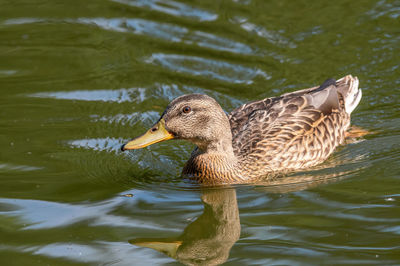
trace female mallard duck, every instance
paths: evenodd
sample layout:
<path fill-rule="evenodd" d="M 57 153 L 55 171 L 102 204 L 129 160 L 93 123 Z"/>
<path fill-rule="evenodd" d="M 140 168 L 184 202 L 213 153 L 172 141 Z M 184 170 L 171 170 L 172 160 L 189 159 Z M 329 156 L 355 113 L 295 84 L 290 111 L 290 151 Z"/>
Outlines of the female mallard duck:
<path fill-rule="evenodd" d="M 234 110 L 227 116 L 219 104 L 212 98 L 206 95 L 196 94 L 183 95 L 173 100 L 168 106 L 157 123 L 143 135 L 132 140 L 121 147 L 122 150 L 139 149 L 158 142 L 170 139 L 185 139 L 197 145 L 183 169 L 182 174 L 195 179 L 202 183 L 213 184 L 250 182 L 258 178 L 264 177 L 276 172 L 284 172 L 313 166 L 324 161 L 345 138 L 345 134 L 350 124 L 350 115 L 360 101 L 362 93 L 358 88 L 358 78 L 348 75 L 336 81 L 330 78 L 320 86 L 284 94 L 280 96 L 247 103 Z"/>

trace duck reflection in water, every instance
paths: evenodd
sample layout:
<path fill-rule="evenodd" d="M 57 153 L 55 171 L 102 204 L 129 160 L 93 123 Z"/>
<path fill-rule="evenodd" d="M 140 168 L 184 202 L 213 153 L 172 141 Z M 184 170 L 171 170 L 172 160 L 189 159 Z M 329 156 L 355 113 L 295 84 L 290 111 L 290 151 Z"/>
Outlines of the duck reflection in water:
<path fill-rule="evenodd" d="M 188 225 L 181 235 L 176 238 L 143 238 L 130 240 L 129 242 L 137 246 L 151 248 L 163 253 L 187 265 L 217 265 L 223 263 L 228 259 L 230 250 L 234 244 L 240 237 L 240 227 L 239 212 L 236 197 L 236 191 L 232 188 L 224 189 L 203 189 L 201 199 L 204 205 L 204 211 L 195 221 Z"/>
<path fill-rule="evenodd" d="M 201 197 L 204 207 L 204 211 L 195 221 L 188 225 L 180 236 L 175 238 L 138 238 L 128 241 L 134 245 L 154 249 L 171 257 L 186 265 L 216 265 L 224 263 L 228 259 L 231 248 L 239 238 L 241 229 L 238 207 L 235 188 L 229 187 L 221 187 L 217 188 L 203 188 Z M 292 177 L 280 178 L 266 182 L 261 186 L 257 186 L 256 189 L 267 193 L 285 193 L 303 190 L 323 184 L 334 182 L 344 177 L 347 173 L 345 172 L 319 175 L 301 174 Z"/>

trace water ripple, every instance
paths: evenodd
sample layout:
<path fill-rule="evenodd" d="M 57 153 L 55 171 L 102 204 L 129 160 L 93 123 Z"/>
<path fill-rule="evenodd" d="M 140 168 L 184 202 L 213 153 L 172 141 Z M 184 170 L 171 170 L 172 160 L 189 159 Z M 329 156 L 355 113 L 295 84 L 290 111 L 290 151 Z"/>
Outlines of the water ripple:
<path fill-rule="evenodd" d="M 230 40 L 230 39 L 219 37 L 212 34 L 199 31 L 195 31 L 193 36 L 189 36 L 193 40 L 186 41 L 184 42 L 189 44 L 193 41 L 199 45 L 199 46 L 216 49 L 217 50 L 233 52 L 244 54 L 250 54 L 254 55 L 255 51 L 248 46 L 244 44 Z"/>
<path fill-rule="evenodd" d="M 72 243 L 71 242 L 65 243 L 61 242 L 40 246 L 36 246 L 23 250 L 26 252 L 31 252 L 36 255 L 48 256 L 55 258 L 62 258 L 82 263 L 87 263 L 99 265 L 135 265 L 135 261 L 140 257 L 140 265 L 163 265 L 171 263 L 172 259 L 167 257 L 154 256 L 154 252 L 150 250 L 137 247 L 136 248 L 128 243 L 124 242 L 115 242 L 95 241 L 88 244 Z"/>
<path fill-rule="evenodd" d="M 105 90 L 82 90 L 72 91 L 50 92 L 44 92 L 32 94 L 28 95 L 31 97 L 46 98 L 50 98 L 68 100 L 95 101 L 112 102 L 119 102 L 117 103 L 126 102 L 140 102 L 144 101 L 145 97 L 145 88 L 131 88 L 129 89 Z"/>
<path fill-rule="evenodd" d="M 291 41 L 287 38 L 283 36 L 278 32 L 270 30 L 267 30 L 267 29 L 263 27 L 250 22 L 249 22 L 247 18 L 241 17 L 235 17 L 232 19 L 232 23 L 239 24 L 241 28 L 250 33 L 253 33 L 265 39 L 269 42 L 275 45 L 282 46 L 286 46 L 290 48 L 296 48 L 297 46 L 296 44 Z"/>
<path fill-rule="evenodd" d="M 34 171 L 43 169 L 43 167 L 39 167 L 23 165 L 17 165 L 5 163 L 0 163 L 0 172 L 5 171 L 3 172 L 12 171 L 20 171 L 24 172 L 29 171 Z"/>
<path fill-rule="evenodd" d="M 111 151 L 118 152 L 120 149 L 121 145 L 125 140 L 121 138 L 114 138 L 109 137 L 105 138 L 91 138 L 74 140 L 68 141 L 68 144 L 73 147 L 80 148 L 90 149 L 98 151 Z"/>
<path fill-rule="evenodd" d="M 389 18 L 396 19 L 400 16 L 400 8 L 399 3 L 398 1 L 394 1 L 391 3 L 385 0 L 380 0 L 373 9 L 367 12 L 368 13 L 366 14 L 371 16 L 371 18 L 375 19 L 379 18 L 383 16 L 388 16 Z"/>
<path fill-rule="evenodd" d="M 14 19 L 9 19 L 4 21 L 2 24 L 5 25 L 13 25 L 28 24 L 44 22 L 48 21 L 49 20 L 42 18 L 12 18 Z"/>
<path fill-rule="evenodd" d="M 258 69 L 250 68 L 235 64 L 210 59 L 206 59 L 201 57 L 172 54 L 155 53 L 145 62 L 151 63 L 155 63 L 174 71 L 191 74 L 197 76 L 202 76 L 209 77 L 232 83 L 239 83 L 252 84 L 255 77 L 260 76 L 267 80 L 271 78 L 271 76 L 264 72 Z"/>
<path fill-rule="evenodd" d="M 143 19 L 129 18 L 87 18 L 69 19 L 57 20 L 53 19 L 25 18 L 8 19 L 2 24 L 9 25 L 30 24 L 34 23 L 47 22 L 60 23 L 64 22 L 85 24 L 89 25 L 93 24 L 103 29 L 112 31 L 146 35 L 155 38 L 157 38 L 173 42 L 181 42 L 188 45 L 196 44 L 200 47 L 241 54 L 251 55 L 255 55 L 255 50 L 245 44 L 209 33 L 201 31 L 192 31 L 185 27 L 175 25 L 168 23 L 161 23 Z"/>
<path fill-rule="evenodd" d="M 137 112 L 130 114 L 119 114 L 112 116 L 107 116 L 91 115 L 92 121 L 93 122 L 95 123 L 99 121 L 103 122 L 107 122 L 111 124 L 115 123 L 123 125 L 131 125 L 131 126 L 139 122 L 143 124 L 148 125 L 153 124 L 160 117 L 160 113 L 159 113 L 155 111 L 147 111 L 143 112 Z"/>
<path fill-rule="evenodd" d="M 178 17 L 185 17 L 193 19 L 199 21 L 213 21 L 217 19 L 218 15 L 214 13 L 190 6 L 186 4 L 170 0 L 112 0 L 113 2 L 117 2 L 119 3 L 142 8 L 146 8 Z"/>
<path fill-rule="evenodd" d="M 10 199 L 3 198 L 5 199 L 0 199 L 0 203 L 15 206 L 14 210 L 8 211 L 0 211 L 0 214 L 4 215 L 20 217 L 25 224 L 24 229 L 37 229 L 50 228 L 64 226 L 88 219 L 92 217 L 97 217 L 98 213 L 103 213 L 101 217 L 105 216 L 107 212 L 119 203 L 123 199 L 117 198 L 114 201 L 106 202 L 96 205 L 72 205 L 68 204 L 36 200 Z"/>
<path fill-rule="evenodd" d="M 16 74 L 17 73 L 19 72 L 16 70 L 0 70 L 0 77 L 5 76 L 11 76 Z"/>
<path fill-rule="evenodd" d="M 174 42 L 182 42 L 189 45 L 196 44 L 201 47 L 204 47 L 221 51 L 225 51 L 244 54 L 254 54 L 254 50 L 247 45 L 225 38 L 217 36 L 216 35 L 200 31 L 191 31 L 185 27 L 183 27 L 166 23 L 160 23 L 143 19 L 135 19 L 115 18 L 111 19 L 99 18 L 81 18 L 76 21 L 72 20 L 70 21 L 87 24 L 94 24 L 104 29 L 120 32 L 131 32 L 135 34 L 141 34 Z"/>
<path fill-rule="evenodd" d="M 154 204 L 165 205 L 165 209 L 160 211 L 166 214 L 172 215 L 171 210 L 180 210 L 182 206 L 175 206 L 176 203 L 183 205 L 181 196 L 168 193 L 166 194 L 159 191 L 150 192 L 145 190 L 134 189 L 130 189 L 103 201 L 89 202 L 85 201 L 72 204 L 68 203 L 40 200 L 5 198 L 0 198 L 0 216 L 16 217 L 23 230 L 31 230 L 71 226 L 72 225 L 84 221 L 91 227 L 104 226 L 134 228 L 145 228 L 149 230 L 159 230 L 160 228 L 158 223 L 148 219 L 146 223 L 142 223 L 140 216 L 144 216 L 148 215 L 148 210 L 143 206 L 149 204 Z M 187 194 L 186 203 L 193 203 L 198 201 L 198 194 L 190 192 Z M 129 217 L 125 215 L 118 215 L 116 210 L 127 209 L 136 214 L 136 215 Z M 200 207 L 196 205 L 191 209 L 197 211 Z M 134 195 L 131 197 L 125 197 L 126 194 Z M 170 231 L 175 231 L 172 227 Z"/>

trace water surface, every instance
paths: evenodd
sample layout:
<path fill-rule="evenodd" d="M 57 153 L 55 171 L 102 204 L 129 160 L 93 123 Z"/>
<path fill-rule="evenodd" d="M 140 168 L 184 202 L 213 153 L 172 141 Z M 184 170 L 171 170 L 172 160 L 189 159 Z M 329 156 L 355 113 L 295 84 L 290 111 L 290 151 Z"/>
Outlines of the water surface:
<path fill-rule="evenodd" d="M 131 0 L 87 1 L 0 1 L 0 265 L 106 265 L 189 264 L 266 265 L 359 264 L 400 265 L 400 75 L 400 1 L 395 1 L 258 1 L 246 0 L 224 1 Z M 317 169 L 307 170 L 269 184 L 235 186 L 226 188 L 204 189 L 180 178 L 180 171 L 194 146 L 181 141 L 165 142 L 137 151 L 122 154 L 118 149 L 124 141 L 140 134 L 157 120 L 170 100 L 182 94 L 198 92 L 213 96 L 227 112 L 245 102 L 321 84 L 327 78 L 339 78 L 347 74 L 358 76 L 364 97 L 352 117 L 352 123 L 374 132 L 360 140 L 339 148 L 331 158 Z"/>

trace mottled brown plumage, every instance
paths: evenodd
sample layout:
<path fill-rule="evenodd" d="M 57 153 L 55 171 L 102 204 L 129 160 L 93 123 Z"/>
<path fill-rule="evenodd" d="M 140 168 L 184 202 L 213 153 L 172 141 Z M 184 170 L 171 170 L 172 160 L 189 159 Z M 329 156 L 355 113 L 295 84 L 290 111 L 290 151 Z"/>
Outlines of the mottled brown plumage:
<path fill-rule="evenodd" d="M 337 81 L 332 79 L 324 82 L 321 86 L 302 90 L 245 104 L 234 110 L 227 116 L 217 102 L 209 96 L 197 94 L 185 95 L 177 98 L 170 103 L 157 124 L 150 130 L 156 132 L 163 126 L 168 134 L 167 138 L 146 140 L 144 146 L 166 139 L 174 138 L 185 139 L 197 145 L 190 158 L 183 169 L 182 174 L 208 184 L 251 182 L 259 178 L 280 172 L 284 172 L 313 166 L 326 160 L 336 147 L 343 142 L 350 123 L 350 115 L 361 99 L 361 92 L 358 88 L 358 79 L 349 75 Z M 133 149 L 143 147 L 142 142 L 150 133 L 134 140 L 122 149 Z"/>

